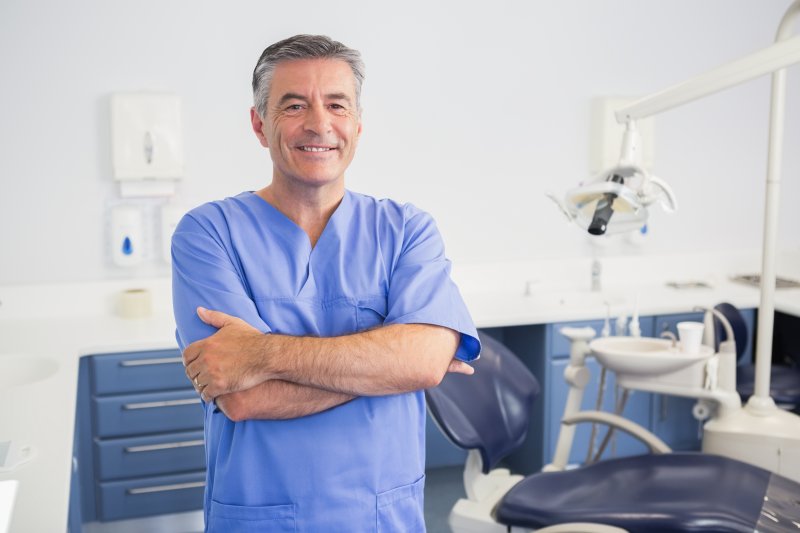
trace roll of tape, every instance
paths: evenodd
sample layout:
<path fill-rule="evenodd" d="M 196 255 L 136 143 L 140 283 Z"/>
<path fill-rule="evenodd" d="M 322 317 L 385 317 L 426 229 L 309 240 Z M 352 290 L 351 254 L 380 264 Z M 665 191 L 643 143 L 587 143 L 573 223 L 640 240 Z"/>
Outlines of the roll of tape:
<path fill-rule="evenodd" d="M 140 318 L 149 317 L 152 313 L 152 301 L 150 292 L 146 289 L 131 289 L 120 292 L 118 299 L 118 315 L 124 318 Z"/>

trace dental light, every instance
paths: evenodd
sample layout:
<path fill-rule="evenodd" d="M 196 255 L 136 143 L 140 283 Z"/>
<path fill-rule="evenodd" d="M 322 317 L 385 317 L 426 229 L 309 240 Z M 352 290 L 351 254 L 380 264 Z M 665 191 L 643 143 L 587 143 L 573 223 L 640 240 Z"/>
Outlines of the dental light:
<path fill-rule="evenodd" d="M 780 23 L 774 44 L 756 52 L 639 100 L 617 111 L 615 115 L 617 122 L 627 125 L 620 164 L 596 177 L 588 184 L 568 192 L 562 203 L 554 198 L 571 219 L 587 230 L 601 231 L 604 219 L 607 233 L 634 227 L 647 219 L 647 206 L 660 198 L 667 211 L 675 208 L 674 195 L 662 181 L 649 175 L 637 164 L 635 121 L 690 102 L 767 74 L 772 74 L 772 80 L 766 198 L 761 280 L 761 294 L 757 332 L 755 393 L 743 409 L 733 410 L 708 422 L 704 427 L 703 450 L 747 461 L 800 481 L 800 416 L 778 409 L 769 395 L 773 329 L 780 175 L 783 139 L 783 126 L 786 86 L 786 68 L 800 61 L 800 36 L 788 37 L 793 24 L 800 16 L 800 0 L 795 0 L 788 8 Z"/>
<path fill-rule="evenodd" d="M 639 164 L 639 135 L 633 120 L 627 120 L 619 164 L 605 170 L 590 179 L 588 183 L 569 190 L 562 201 L 552 194 L 547 195 L 558 204 L 568 219 L 593 235 L 624 233 L 640 229 L 646 224 L 648 216 L 647 207 L 658 201 L 664 210 L 671 213 L 677 210 L 677 201 L 671 188 L 662 180 L 652 175 Z"/>

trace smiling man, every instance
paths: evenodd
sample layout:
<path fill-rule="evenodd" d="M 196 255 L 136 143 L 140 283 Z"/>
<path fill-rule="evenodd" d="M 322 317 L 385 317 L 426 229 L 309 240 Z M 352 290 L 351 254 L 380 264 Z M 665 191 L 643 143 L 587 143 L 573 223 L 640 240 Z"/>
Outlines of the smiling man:
<path fill-rule="evenodd" d="M 451 276 L 442 241 L 431 217 L 411 205 L 373 198 L 346 190 L 343 176 L 353 157 L 362 131 L 360 97 L 364 68 L 358 52 L 324 36 L 299 35 L 271 45 L 262 53 L 253 73 L 254 106 L 250 112 L 253 131 L 272 157 L 272 180 L 265 188 L 198 207 L 184 216 L 173 237 L 173 297 L 177 329 L 187 374 L 204 400 L 207 467 L 205 514 L 207 531 L 424 531 L 422 508 L 425 458 L 425 409 L 422 389 L 437 385 L 447 371 L 469 373 L 480 348 L 474 326 Z"/>

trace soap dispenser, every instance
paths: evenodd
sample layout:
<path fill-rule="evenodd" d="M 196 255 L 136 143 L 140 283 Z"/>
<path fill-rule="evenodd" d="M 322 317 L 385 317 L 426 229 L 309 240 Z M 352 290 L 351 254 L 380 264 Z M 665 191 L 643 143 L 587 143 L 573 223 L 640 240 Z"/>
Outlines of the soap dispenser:
<path fill-rule="evenodd" d="M 135 266 L 143 262 L 143 241 L 144 235 L 142 210 L 132 206 L 118 206 L 111 209 L 111 250 L 112 260 L 115 265 L 123 267 Z"/>

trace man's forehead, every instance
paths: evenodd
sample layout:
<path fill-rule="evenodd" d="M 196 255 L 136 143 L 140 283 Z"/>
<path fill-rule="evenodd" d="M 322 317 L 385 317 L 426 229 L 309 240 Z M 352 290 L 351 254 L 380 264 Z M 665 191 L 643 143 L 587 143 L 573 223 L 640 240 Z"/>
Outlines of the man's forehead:
<path fill-rule="evenodd" d="M 272 92 L 290 90 L 294 92 L 312 89 L 322 86 L 327 90 L 334 89 L 338 92 L 346 91 L 355 94 L 355 77 L 348 63 L 339 59 L 318 58 L 282 61 L 276 65 L 272 81 Z"/>

